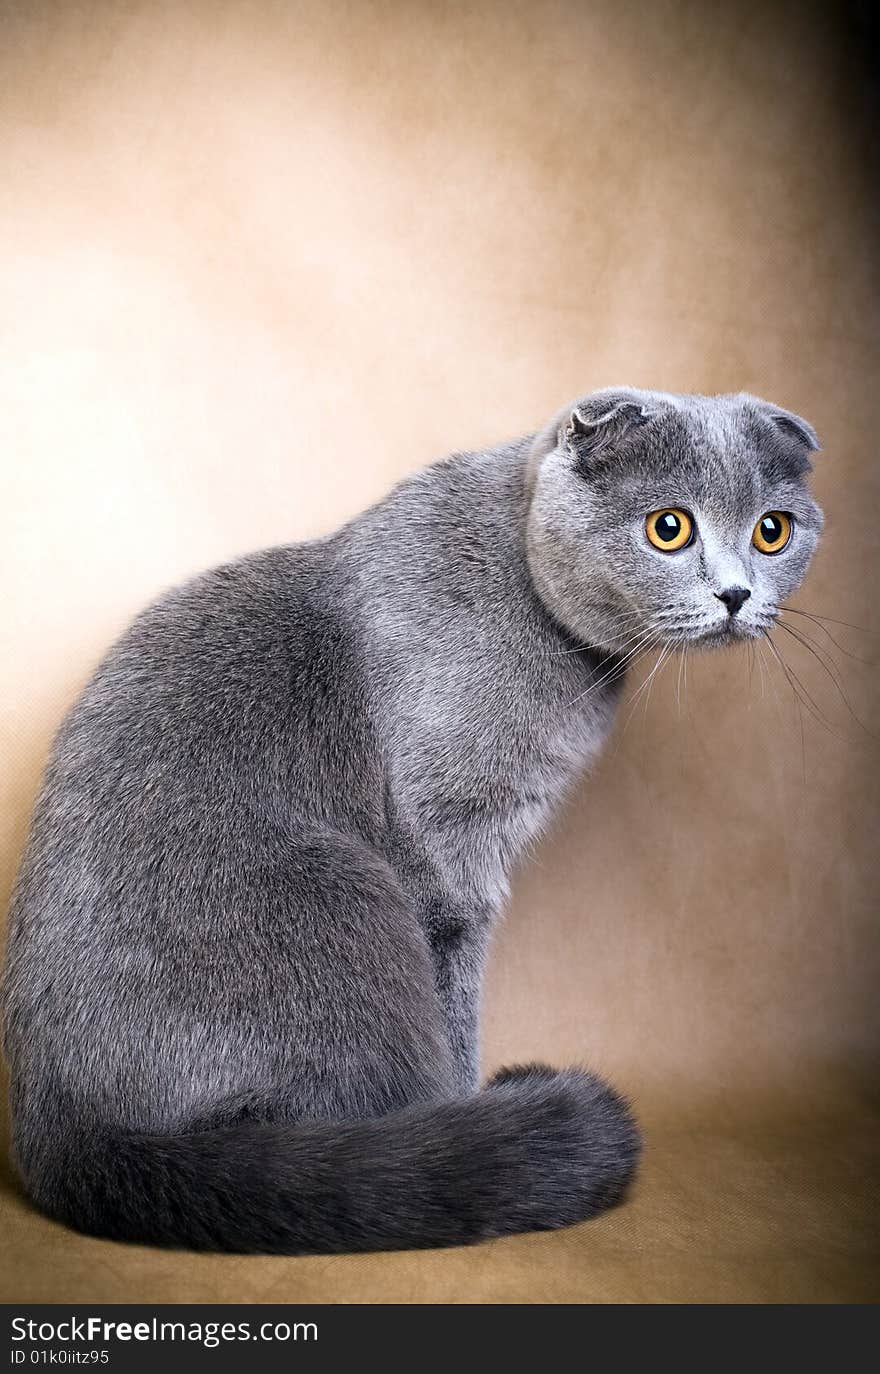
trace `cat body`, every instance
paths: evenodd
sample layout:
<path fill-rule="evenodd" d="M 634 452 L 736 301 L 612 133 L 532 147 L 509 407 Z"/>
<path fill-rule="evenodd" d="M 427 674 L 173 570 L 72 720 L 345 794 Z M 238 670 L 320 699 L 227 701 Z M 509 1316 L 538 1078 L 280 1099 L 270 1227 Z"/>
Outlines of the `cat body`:
<path fill-rule="evenodd" d="M 632 646 L 689 637 L 710 643 L 757 633 L 804 572 L 822 520 L 803 483 L 815 435 L 800 418 L 749 397 L 694 398 L 618 389 L 585 398 L 538 434 L 488 451 L 455 455 L 406 480 L 383 501 L 329 537 L 249 555 L 170 591 L 139 616 L 106 657 L 60 730 L 43 784 L 13 904 L 4 999 L 16 1160 L 31 1196 L 54 1217 L 103 1236 L 201 1248 L 297 1252 L 451 1244 L 578 1221 L 621 1197 L 636 1165 L 639 1137 L 624 1102 L 589 1072 L 533 1067 L 504 1071 L 478 1091 L 480 985 L 492 926 L 507 896 L 510 872 L 606 739 Z M 646 504 L 705 508 L 698 547 L 677 556 L 640 547 Z M 771 506 L 792 512 L 800 546 L 756 565 L 741 531 Z M 753 600 L 732 614 L 717 602 L 733 576 Z"/>

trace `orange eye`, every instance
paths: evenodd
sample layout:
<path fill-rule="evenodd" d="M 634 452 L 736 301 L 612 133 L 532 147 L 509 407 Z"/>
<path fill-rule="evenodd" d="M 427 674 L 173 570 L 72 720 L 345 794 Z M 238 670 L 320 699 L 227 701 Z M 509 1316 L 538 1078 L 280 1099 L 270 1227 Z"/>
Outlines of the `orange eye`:
<path fill-rule="evenodd" d="M 761 553 L 769 555 L 781 552 L 788 545 L 792 531 L 792 518 L 786 512 L 772 511 L 763 515 L 754 528 L 752 539 L 753 544 Z"/>
<path fill-rule="evenodd" d="M 692 542 L 694 534 L 694 523 L 692 517 L 686 512 L 677 508 L 668 508 L 651 513 L 647 517 L 645 523 L 646 534 L 651 544 L 658 549 L 665 552 L 674 552 L 682 549 Z"/>

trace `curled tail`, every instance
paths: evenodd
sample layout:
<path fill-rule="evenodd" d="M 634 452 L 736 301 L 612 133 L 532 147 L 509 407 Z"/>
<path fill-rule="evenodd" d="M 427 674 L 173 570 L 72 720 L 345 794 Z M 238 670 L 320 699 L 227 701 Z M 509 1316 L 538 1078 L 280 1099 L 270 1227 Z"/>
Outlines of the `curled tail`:
<path fill-rule="evenodd" d="M 416 1105 L 385 1117 L 342 1122 L 317 1121 L 291 1125 L 247 1122 L 180 1136 L 73 1134 L 64 1162 L 25 1171 L 36 1201 L 53 1215 L 80 1230 L 121 1240 L 211 1250 L 276 1253 L 336 1252 L 460 1245 L 512 1233 L 566 1226 L 589 1217 L 620 1199 L 634 1171 L 640 1149 L 638 1132 L 624 1103 L 599 1079 L 585 1072 L 531 1066 L 503 1071 L 479 1094 L 462 1100 Z"/>

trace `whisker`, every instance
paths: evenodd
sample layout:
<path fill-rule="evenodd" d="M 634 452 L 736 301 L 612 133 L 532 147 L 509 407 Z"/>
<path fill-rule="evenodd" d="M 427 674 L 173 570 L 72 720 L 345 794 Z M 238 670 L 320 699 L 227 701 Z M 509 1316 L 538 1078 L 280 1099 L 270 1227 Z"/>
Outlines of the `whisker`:
<path fill-rule="evenodd" d="M 802 777 L 804 788 L 806 788 L 807 778 L 806 749 L 806 735 L 803 708 L 803 704 L 798 693 L 793 690 L 793 693 L 797 711 L 801 749 Z"/>
<path fill-rule="evenodd" d="M 802 778 L 805 789 L 806 787 L 807 778 L 806 759 L 806 743 L 805 726 L 803 712 L 803 707 L 799 697 L 795 693 L 795 700 L 798 717 L 801 750 L 802 770 Z"/>
<path fill-rule="evenodd" d="M 811 620 L 824 635 L 843 653 L 866 666 L 875 667 L 875 663 L 854 653 L 841 644 L 821 622 L 817 617 L 810 613 L 802 611 L 796 611 L 788 607 L 779 607 L 781 611 L 801 615 Z M 781 618 L 778 623 L 783 623 Z"/>
<path fill-rule="evenodd" d="M 676 684 L 676 689 L 677 711 L 679 719 L 681 718 L 682 710 L 681 692 L 682 676 L 685 659 L 686 648 L 679 654 L 679 666 Z"/>
<path fill-rule="evenodd" d="M 780 620 L 778 626 L 795 639 L 819 662 L 830 679 L 849 713 L 863 731 L 873 738 L 873 734 L 861 720 L 853 708 L 843 687 L 839 672 L 838 666 L 828 651 L 823 649 L 807 636 Z M 832 666 L 828 666 L 829 661 Z"/>
<path fill-rule="evenodd" d="M 587 650 L 597 651 L 598 645 L 586 643 L 575 645 L 566 649 L 551 651 L 551 656 L 563 656 L 581 652 Z M 635 612 L 624 620 L 618 620 L 618 628 L 623 628 L 626 624 L 635 621 L 640 623 L 643 619 L 641 612 Z M 622 648 L 633 639 L 638 637 L 638 631 L 629 639 L 624 641 Z"/>
<path fill-rule="evenodd" d="M 749 641 L 747 646 L 748 650 L 748 687 L 749 699 L 751 702 L 751 694 L 755 656 L 753 643 Z"/>
<path fill-rule="evenodd" d="M 805 704 L 810 704 L 823 722 L 831 729 L 832 723 L 806 687 L 797 673 L 787 659 L 783 660 L 780 646 L 776 646 L 768 634 L 767 638 L 771 648 L 775 649 L 780 657 L 780 661 L 784 661 L 786 669 L 801 690 Z"/>
<path fill-rule="evenodd" d="M 622 739 L 632 719 L 641 696 L 649 689 L 655 675 L 669 655 L 673 646 L 665 643 L 657 661 L 649 674 L 636 691 L 630 704 L 631 708 L 624 724 L 620 737 Z"/>
<path fill-rule="evenodd" d="M 838 665 L 829 651 L 824 649 L 804 632 L 779 620 L 776 627 L 783 630 L 797 641 L 817 658 L 823 668 L 832 679 L 840 692 Z M 828 666 L 829 662 L 832 666 Z"/>
<path fill-rule="evenodd" d="M 770 639 L 769 635 L 765 633 L 764 637 L 770 649 L 783 671 L 795 696 L 800 698 L 815 719 L 837 738 L 846 741 L 827 719 L 821 709 L 815 702 L 797 675 L 784 658 L 778 646 Z"/>
<path fill-rule="evenodd" d="M 862 626 L 843 620 L 813 612 L 811 613 L 780 603 L 779 609 L 791 612 L 795 614 L 801 614 L 820 621 L 825 621 L 850 628 L 860 632 L 870 634 L 875 632 L 868 627 Z"/>
<path fill-rule="evenodd" d="M 762 674 L 762 691 L 766 683 L 772 693 L 777 712 L 781 714 L 782 707 L 773 676 L 762 643 L 758 642 L 755 644 L 759 651 Z"/>
<path fill-rule="evenodd" d="M 644 713 L 644 717 L 646 720 L 648 706 L 653 687 L 653 682 L 655 677 L 662 668 L 664 663 L 668 662 L 679 640 L 675 640 L 671 645 L 665 645 L 663 650 L 660 655 L 658 662 L 648 679 L 648 691 L 645 698 Z"/>
<path fill-rule="evenodd" d="M 653 629 L 644 633 L 633 648 L 608 671 L 570 702 L 568 704 L 568 709 L 577 704 L 599 687 L 604 685 L 622 675 L 631 662 L 640 652 L 644 651 L 660 638 L 659 632 Z"/>
<path fill-rule="evenodd" d="M 766 696 L 766 666 L 763 646 L 759 640 L 754 644 L 761 680 L 761 699 L 764 700 Z"/>

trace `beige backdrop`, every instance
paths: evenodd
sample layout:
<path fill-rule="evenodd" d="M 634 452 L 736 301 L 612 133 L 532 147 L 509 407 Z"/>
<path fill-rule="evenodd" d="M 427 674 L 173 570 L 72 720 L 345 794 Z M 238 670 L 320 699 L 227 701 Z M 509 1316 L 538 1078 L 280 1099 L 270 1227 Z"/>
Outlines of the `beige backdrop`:
<path fill-rule="evenodd" d="M 434 456 L 530 430 L 573 394 L 618 381 L 679 391 L 754 390 L 809 416 L 823 439 L 814 485 L 829 518 L 824 544 L 797 605 L 864 628 L 798 623 L 835 656 L 852 709 L 876 733 L 872 704 L 878 507 L 876 222 L 858 55 L 832 5 L 616 0 L 398 0 L 126 0 L 0 3 L 2 271 L 2 884 L 6 898 L 50 736 L 105 645 L 156 590 L 228 555 L 329 530 Z M 592 1060 L 634 1097 L 648 1133 L 643 1178 L 626 1208 L 563 1236 L 524 1237 L 472 1251 L 316 1260 L 187 1258 L 77 1238 L 33 1215 L 6 1174 L 2 1203 L 12 1239 L 5 1299 L 560 1301 L 858 1299 L 878 1296 L 869 1086 L 877 1052 L 876 739 L 852 718 L 818 663 L 779 631 L 775 638 L 816 704 L 798 711 L 779 665 L 740 654 L 672 664 L 623 716 L 607 756 L 519 880 L 488 983 L 486 1064 L 528 1057 Z"/>

